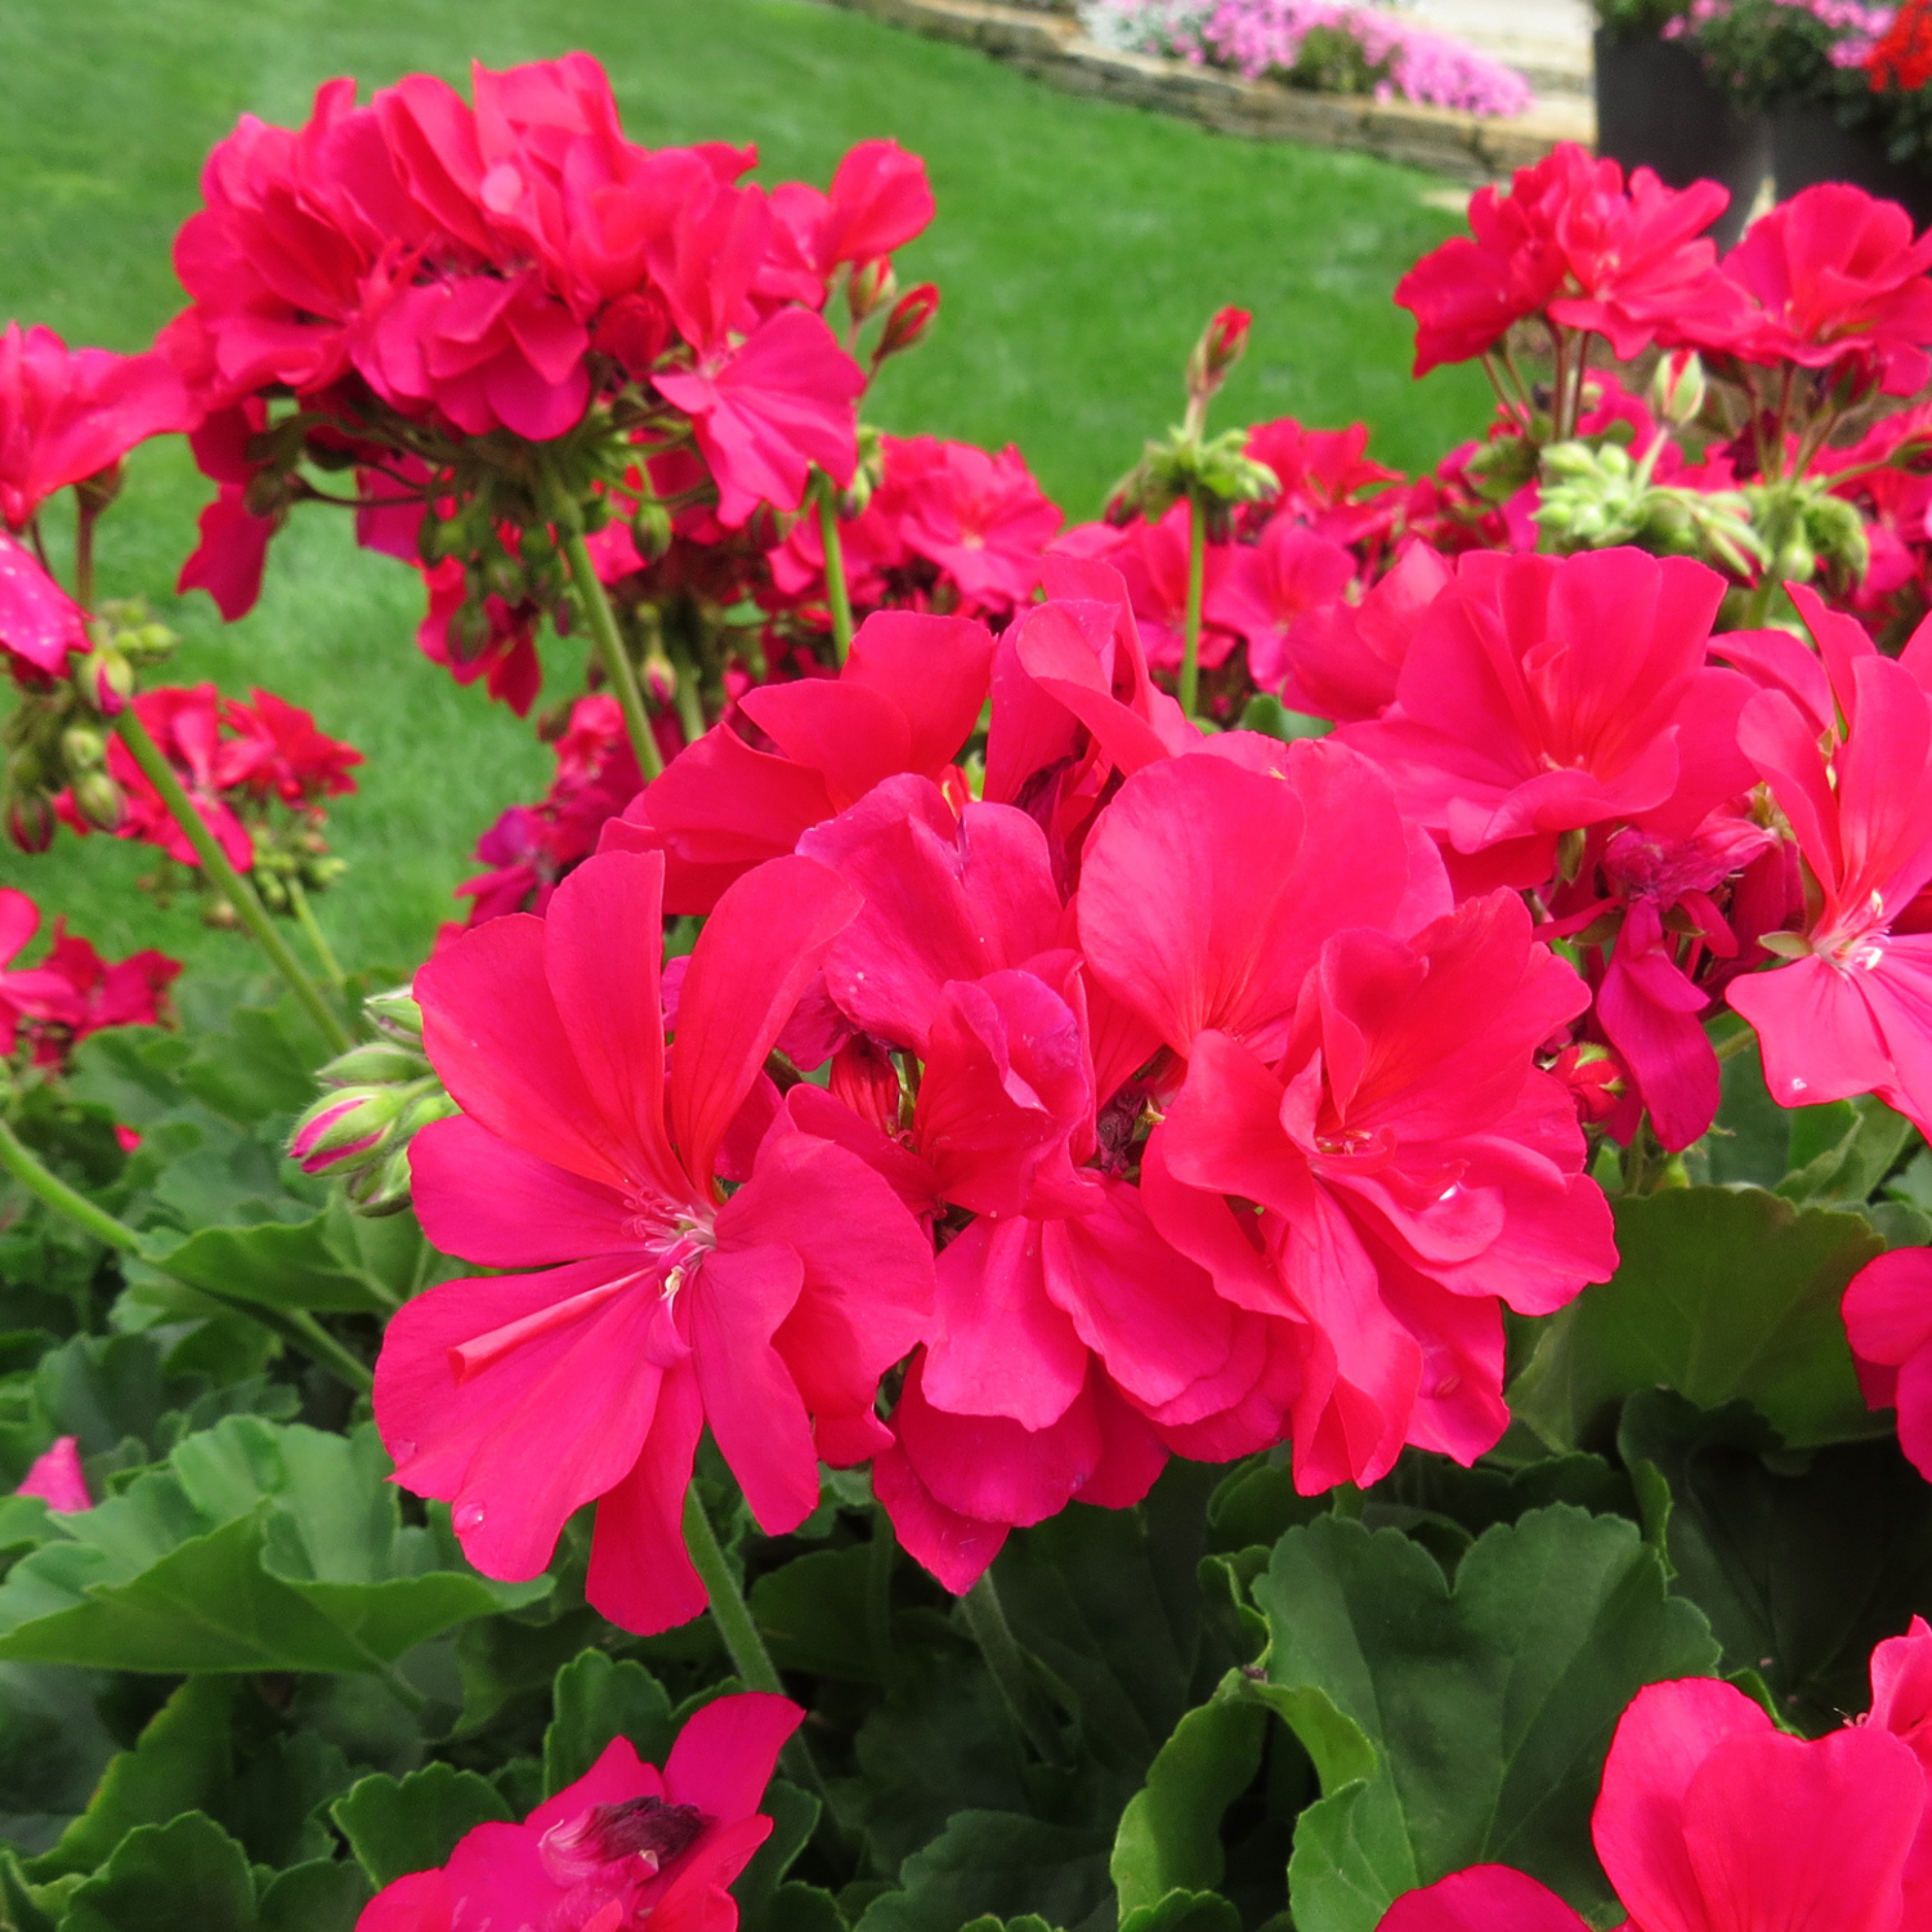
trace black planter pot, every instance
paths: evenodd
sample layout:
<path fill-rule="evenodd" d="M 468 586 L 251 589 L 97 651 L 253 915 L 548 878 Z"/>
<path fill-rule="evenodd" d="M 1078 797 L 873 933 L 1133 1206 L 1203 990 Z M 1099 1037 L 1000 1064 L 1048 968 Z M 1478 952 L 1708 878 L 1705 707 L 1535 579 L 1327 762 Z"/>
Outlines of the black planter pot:
<path fill-rule="evenodd" d="M 1721 250 L 1727 250 L 1741 234 L 1772 163 L 1772 129 L 1763 117 L 1742 115 L 1712 86 L 1694 54 L 1681 44 L 1656 38 L 1615 38 L 1600 28 L 1594 37 L 1594 55 L 1598 154 L 1616 159 L 1627 170 L 1648 166 L 1670 187 L 1683 188 L 1700 179 L 1714 179 L 1730 190 L 1731 202 L 1709 231 Z"/>
<path fill-rule="evenodd" d="M 1847 181 L 1875 196 L 1900 202 L 1912 216 L 1916 230 L 1932 226 L 1932 167 L 1894 163 L 1888 158 L 1876 132 L 1868 128 L 1844 128 L 1828 104 L 1780 107 L 1773 118 L 1773 166 L 1781 200 L 1823 181 Z"/>

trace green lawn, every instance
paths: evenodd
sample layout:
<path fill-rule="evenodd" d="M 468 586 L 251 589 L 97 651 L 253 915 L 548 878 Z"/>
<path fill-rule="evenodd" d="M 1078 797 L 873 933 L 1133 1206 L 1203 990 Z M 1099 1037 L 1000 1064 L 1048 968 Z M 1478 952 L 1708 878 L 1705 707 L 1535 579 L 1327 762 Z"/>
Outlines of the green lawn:
<path fill-rule="evenodd" d="M 1206 314 L 1225 302 L 1255 310 L 1252 348 L 1218 409 L 1220 423 L 1292 412 L 1318 425 L 1366 418 L 1385 460 L 1420 466 L 1481 423 L 1486 392 L 1468 369 L 1409 381 L 1409 320 L 1388 299 L 1396 277 L 1455 224 L 1420 200 L 1427 178 L 1359 156 L 1227 141 L 1179 122 L 1056 94 L 961 48 L 931 43 L 805 0 L 633 0 L 595 9 L 518 0 L 8 0 L 0 11 L 0 316 L 50 322 L 72 340 L 134 350 L 179 303 L 168 259 L 172 233 L 195 204 L 201 157 L 242 112 L 298 121 L 318 80 L 346 71 L 372 85 L 424 68 L 460 82 L 471 56 L 499 66 L 586 46 L 608 64 L 632 135 L 652 144 L 703 138 L 756 139 L 766 181 L 800 176 L 822 182 L 852 141 L 889 134 L 927 157 L 940 215 L 901 270 L 941 284 L 945 313 L 928 345 L 887 369 L 868 410 L 887 428 L 1018 445 L 1069 514 L 1086 518 L 1148 435 L 1178 415 L 1179 365 Z M 550 760 L 524 725 L 419 658 L 412 642 L 419 593 L 400 566 L 356 553 L 346 528 L 314 511 L 279 540 L 263 602 L 248 620 L 224 629 L 206 600 L 166 598 L 205 491 L 178 443 L 146 448 L 103 534 L 103 593 L 150 592 L 186 639 L 173 676 L 273 687 L 369 754 L 363 790 L 335 812 L 334 840 L 356 871 L 321 910 L 346 964 L 406 968 L 424 950 L 476 834 L 505 805 L 541 790 Z M 0 874 L 116 950 L 148 940 L 200 959 L 244 943 L 201 932 L 186 910 L 157 914 L 132 890 L 146 859 L 134 848 L 65 835 L 44 859 L 0 848 Z M 548 662 L 558 690 L 574 674 L 575 648 L 552 644 Z"/>

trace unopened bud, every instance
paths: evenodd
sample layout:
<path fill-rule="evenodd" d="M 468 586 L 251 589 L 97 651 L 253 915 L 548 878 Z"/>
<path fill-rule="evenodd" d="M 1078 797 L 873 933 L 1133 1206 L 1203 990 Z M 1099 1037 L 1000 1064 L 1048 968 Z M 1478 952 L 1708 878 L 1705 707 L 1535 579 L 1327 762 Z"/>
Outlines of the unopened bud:
<path fill-rule="evenodd" d="M 62 760 L 70 774 L 94 770 L 104 764 L 105 744 L 100 732 L 88 725 L 69 725 L 61 734 L 61 752 Z"/>
<path fill-rule="evenodd" d="M 423 1078 L 428 1068 L 422 1052 L 393 1041 L 384 1040 L 360 1044 L 328 1063 L 317 1071 L 316 1078 L 330 1088 L 404 1084 Z"/>
<path fill-rule="evenodd" d="M 298 1120 L 288 1144 L 288 1153 L 308 1173 L 345 1172 L 365 1166 L 388 1140 L 406 1106 L 405 1089 L 366 1086 L 344 1088 L 317 1100 Z"/>
<path fill-rule="evenodd" d="M 488 646 L 493 632 L 488 611 L 479 597 L 472 596 L 458 606 L 448 619 L 446 632 L 447 644 L 455 662 L 466 667 L 475 662 Z"/>
<path fill-rule="evenodd" d="M 1708 386 L 1700 357 L 1693 350 L 1680 349 L 1665 353 L 1658 364 L 1651 382 L 1650 405 L 1656 415 L 1675 427 L 1682 427 L 1695 421 L 1704 409 Z"/>
<path fill-rule="evenodd" d="M 640 502 L 631 521 L 633 540 L 640 556 L 647 564 L 658 562 L 670 550 L 674 534 L 672 515 L 664 504 L 654 498 L 647 498 Z"/>
<path fill-rule="evenodd" d="M 110 646 L 95 650 L 80 664 L 75 674 L 75 684 L 84 700 L 103 716 L 116 716 L 133 694 L 136 681 L 133 668 L 122 652 Z"/>
<path fill-rule="evenodd" d="M 7 829 L 13 843 L 23 852 L 36 854 L 45 851 L 51 844 L 58 826 L 51 802 L 44 793 L 35 790 L 15 792 L 10 796 L 6 808 Z"/>
<path fill-rule="evenodd" d="M 419 1048 L 422 1042 L 422 1013 L 410 986 L 403 986 L 368 995 L 364 1000 L 364 1010 L 376 1028 L 389 1038 Z"/>
<path fill-rule="evenodd" d="M 74 779 L 70 788 L 74 805 L 89 824 L 104 832 L 117 832 L 123 821 L 126 812 L 125 798 L 119 786 L 104 770 L 96 770 L 79 773 Z"/>
<path fill-rule="evenodd" d="M 1203 402 L 1216 393 L 1246 348 L 1252 319 L 1250 311 L 1228 306 L 1219 310 L 1211 319 L 1189 358 L 1186 375 L 1186 389 L 1190 401 Z"/>
<path fill-rule="evenodd" d="M 248 514 L 259 519 L 274 516 L 286 506 L 287 498 L 286 478 L 272 468 L 260 470 L 250 477 L 243 490 L 242 505 Z"/>
<path fill-rule="evenodd" d="M 874 371 L 886 358 L 915 347 L 926 336 L 938 315 L 940 304 L 940 292 L 936 286 L 929 283 L 916 285 L 900 297 L 887 317 L 871 361 Z"/>
<path fill-rule="evenodd" d="M 849 278 L 846 291 L 848 310 L 854 325 L 862 324 L 880 308 L 892 300 L 898 292 L 897 280 L 890 257 L 881 256 L 854 266 Z"/>

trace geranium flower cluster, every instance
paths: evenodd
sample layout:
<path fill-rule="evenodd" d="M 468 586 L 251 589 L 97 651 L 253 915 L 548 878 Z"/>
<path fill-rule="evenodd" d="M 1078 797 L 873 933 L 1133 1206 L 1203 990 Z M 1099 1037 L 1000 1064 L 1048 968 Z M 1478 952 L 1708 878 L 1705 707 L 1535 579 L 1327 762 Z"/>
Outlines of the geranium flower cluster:
<path fill-rule="evenodd" d="M 257 885 L 272 904 L 286 900 L 291 880 L 305 889 L 326 885 L 340 871 L 321 836 L 326 799 L 356 790 L 352 768 L 364 760 L 360 751 L 319 730 L 310 713 L 257 688 L 248 702 L 220 698 L 212 682 L 154 688 L 133 700 L 135 711 L 181 782 L 198 815 L 237 872 L 256 874 Z M 108 828 L 118 837 L 152 844 L 178 865 L 194 868 L 201 862 L 182 826 L 122 738 L 116 736 L 106 746 L 106 773 L 118 793 L 119 810 Z M 83 835 L 96 828 L 69 790 L 55 800 L 59 818 Z"/>
<path fill-rule="evenodd" d="M 166 990 L 182 970 L 179 963 L 153 949 L 146 949 L 116 963 L 104 961 L 90 941 L 67 932 L 64 919 L 56 917 L 50 945 L 38 964 L 29 968 L 9 964 L 30 946 L 40 927 L 40 912 L 28 895 L 0 886 L 0 1063 L 20 1053 L 26 1064 L 44 1072 L 61 1070 L 75 1045 L 94 1033 L 113 1026 L 156 1024 L 163 1016 Z"/>
<path fill-rule="evenodd" d="M 698 1432 L 707 1425 L 767 1530 L 793 1526 L 815 1504 L 818 1463 L 865 1461 L 908 1548 L 956 1590 L 980 1574 L 1009 1530 L 1082 1500 L 1122 1506 L 1142 1496 L 1170 1453 L 1220 1460 L 1286 1439 L 1306 1490 L 1379 1476 L 1408 1442 L 1472 1459 L 1503 1430 L 1502 1306 L 1544 1312 L 1614 1268 L 1610 1223 L 1567 1088 L 1540 1065 L 1588 998 L 1508 890 L 1465 895 L 1370 760 L 1346 747 L 1197 732 L 1155 686 L 1118 575 L 1071 562 L 1048 566 L 1051 596 L 995 638 L 974 621 L 889 611 L 868 621 L 838 678 L 764 686 L 650 785 L 549 899 L 546 915 L 499 917 L 448 945 L 417 977 L 425 1052 L 462 1111 L 412 1143 L 416 1208 L 437 1246 L 499 1272 L 432 1289 L 394 1318 L 377 1371 L 376 1416 L 406 1486 L 448 1500 L 470 1557 L 492 1574 L 535 1575 L 572 1512 L 596 1501 L 590 1598 L 630 1628 L 661 1629 L 704 1606 L 678 1527 Z M 664 912 L 709 915 L 689 960 L 658 967 Z M 958 764 L 991 700 L 978 796 Z"/>
<path fill-rule="evenodd" d="M 1862 1932 L 1911 1932 L 1932 1912 L 1932 1627 L 1916 1616 L 1906 1634 L 1880 1642 L 1870 1657 L 1870 1709 L 1840 1729 L 1809 1740 L 1782 1732 L 1762 1706 L 1733 1685 L 1712 1678 L 1652 1684 L 1624 1711 L 1611 1744 L 1591 1826 L 1595 1851 L 1634 1928 L 1646 1932 L 1726 1932 L 1770 1925 L 1856 1927 Z M 1380 1932 L 1468 1932 L 1484 1926 L 1511 1932 L 1582 1932 L 1587 1922 L 1541 1883 L 1505 1865 L 1472 1867 L 1400 1898 L 1380 1920 Z"/>
<path fill-rule="evenodd" d="M 1888 86 L 1907 92 L 1922 88 L 1932 77 L 1932 13 L 1924 0 L 1904 0 L 1889 24 L 1870 49 L 1863 62 L 1873 92 L 1880 92 Z"/>
<path fill-rule="evenodd" d="M 891 306 L 890 252 L 921 230 L 932 212 L 922 164 L 886 141 L 862 143 L 842 163 L 829 195 L 800 183 L 766 190 L 740 182 L 757 154 L 722 145 L 647 151 L 624 137 L 602 68 L 580 53 L 500 73 L 476 68 L 471 103 L 432 76 L 412 75 L 358 107 L 351 80 L 327 83 L 303 128 L 282 130 L 248 118 L 209 158 L 202 209 L 181 232 L 176 260 L 194 303 L 164 338 L 210 412 L 196 450 L 220 490 L 182 581 L 208 588 L 231 617 L 254 601 L 267 542 L 292 502 L 320 494 L 304 468 L 358 472 L 362 540 L 430 566 L 433 621 L 454 667 L 517 657 L 527 631 L 515 614 L 562 601 L 557 539 L 610 512 L 596 486 L 631 490 L 653 554 L 674 511 L 700 502 L 724 530 L 741 529 L 761 506 L 796 511 L 814 473 L 846 488 L 857 464 L 856 403 L 868 377 L 820 312 L 843 285 L 854 328 Z M 886 317 L 878 352 L 902 345 L 931 298 L 915 290 Z M 527 668 L 502 668 L 492 686 L 526 706 L 534 688 Z"/>

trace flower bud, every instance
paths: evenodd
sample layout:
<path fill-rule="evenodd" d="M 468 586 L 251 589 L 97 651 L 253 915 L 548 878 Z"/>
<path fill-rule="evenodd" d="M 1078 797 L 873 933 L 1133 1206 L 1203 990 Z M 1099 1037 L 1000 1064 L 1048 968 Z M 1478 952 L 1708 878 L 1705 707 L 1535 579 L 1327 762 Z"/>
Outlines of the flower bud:
<path fill-rule="evenodd" d="M 674 535 L 672 516 L 664 504 L 653 497 L 640 501 L 631 522 L 633 539 L 640 556 L 647 564 L 658 562 L 670 550 Z"/>
<path fill-rule="evenodd" d="M 407 1105 L 406 1090 L 386 1087 L 366 1086 L 341 1089 L 318 1100 L 298 1120 L 288 1144 L 288 1154 L 308 1173 L 346 1172 L 364 1167 L 387 1142 Z"/>
<path fill-rule="evenodd" d="M 466 667 L 475 662 L 490 641 L 491 626 L 489 614 L 480 596 L 471 596 L 452 613 L 447 624 L 446 639 L 452 658 L 457 664 Z"/>
<path fill-rule="evenodd" d="M 1650 404 L 1655 415 L 1674 426 L 1682 427 L 1695 421 L 1704 409 L 1708 386 L 1701 358 L 1695 351 L 1681 349 L 1665 353 L 1659 361 L 1651 382 Z"/>
<path fill-rule="evenodd" d="M 105 763 L 105 743 L 100 732 L 89 726 L 76 724 L 66 727 L 61 736 L 62 760 L 70 774 L 94 770 Z"/>
<path fill-rule="evenodd" d="M 1187 394 L 1191 402 L 1204 402 L 1216 393 L 1246 348 L 1252 320 L 1250 311 L 1228 306 L 1218 311 L 1210 321 L 1189 358 L 1186 376 Z"/>
<path fill-rule="evenodd" d="M 74 673 L 75 686 L 86 702 L 102 716 L 116 716 L 133 694 L 135 683 L 134 669 L 122 652 L 112 646 L 101 646 L 84 659 Z"/>
<path fill-rule="evenodd" d="M 935 285 L 928 283 L 916 285 L 902 296 L 888 316 L 871 361 L 874 371 L 889 357 L 914 348 L 926 336 L 940 310 L 941 295 Z"/>
<path fill-rule="evenodd" d="M 846 292 L 848 310 L 854 326 L 860 325 L 898 294 L 897 281 L 890 258 L 883 256 L 854 266 L 848 281 Z"/>
<path fill-rule="evenodd" d="M 316 1078 L 329 1088 L 406 1084 L 424 1078 L 429 1068 L 421 1052 L 392 1041 L 383 1040 L 358 1045 L 319 1069 Z"/>
<path fill-rule="evenodd" d="M 365 996 L 363 1009 L 378 1029 L 388 1038 L 420 1048 L 422 1040 L 422 1015 L 411 987 L 406 986 Z"/>
<path fill-rule="evenodd" d="M 34 790 L 15 792 L 8 797 L 6 810 L 8 832 L 14 844 L 25 853 L 36 854 L 44 852 L 52 842 L 58 823 L 50 801 L 44 793 Z"/>
<path fill-rule="evenodd" d="M 95 770 L 80 772 L 74 777 L 70 790 L 74 806 L 89 824 L 100 830 L 111 833 L 118 830 L 126 814 L 126 802 L 122 789 L 104 770 Z"/>

